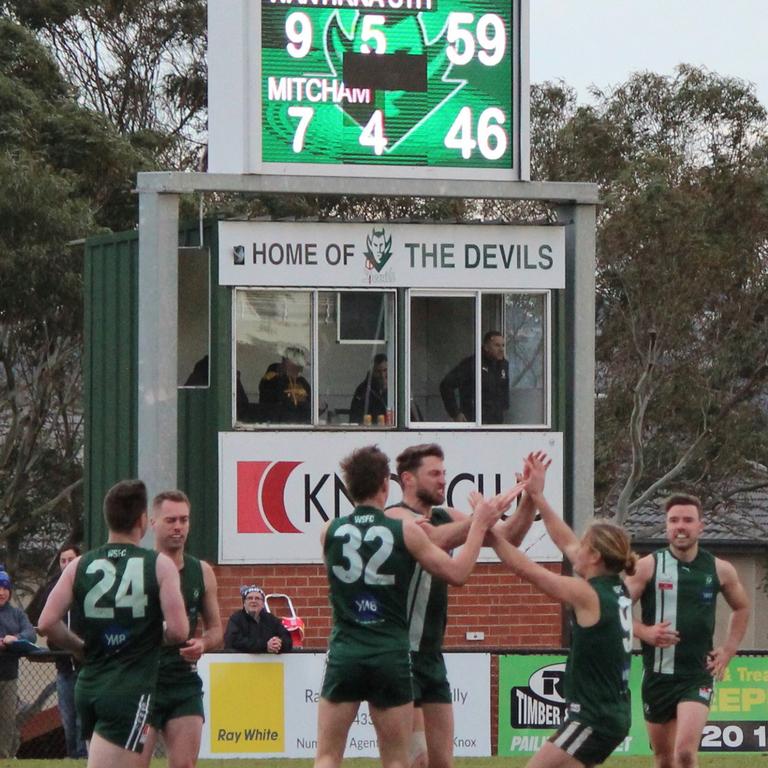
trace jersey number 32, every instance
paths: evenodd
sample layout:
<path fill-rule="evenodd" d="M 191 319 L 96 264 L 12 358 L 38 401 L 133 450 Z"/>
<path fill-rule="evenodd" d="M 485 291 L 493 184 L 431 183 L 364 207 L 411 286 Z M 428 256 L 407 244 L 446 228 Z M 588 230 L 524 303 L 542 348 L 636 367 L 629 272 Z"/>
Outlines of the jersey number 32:
<path fill-rule="evenodd" d="M 348 566 L 335 565 L 331 568 L 334 576 L 344 583 L 350 584 L 358 580 L 362 574 L 365 584 L 383 586 L 395 584 L 395 575 L 380 573 L 379 570 L 386 561 L 392 552 L 394 544 L 393 534 L 389 529 L 383 526 L 373 526 L 367 529 L 364 536 L 356 526 L 349 524 L 344 524 L 337 527 L 333 538 L 346 539 L 342 544 L 342 556 L 347 560 Z M 363 543 L 370 543 L 377 540 L 381 543 L 365 563 L 359 551 Z"/>

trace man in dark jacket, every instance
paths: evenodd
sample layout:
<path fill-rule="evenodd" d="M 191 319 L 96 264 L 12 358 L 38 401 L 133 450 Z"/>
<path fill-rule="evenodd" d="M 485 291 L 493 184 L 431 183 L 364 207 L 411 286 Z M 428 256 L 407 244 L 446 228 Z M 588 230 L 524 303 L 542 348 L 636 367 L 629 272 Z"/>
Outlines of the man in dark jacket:
<path fill-rule="evenodd" d="M 504 358 L 505 350 L 504 338 L 499 331 L 488 331 L 484 336 L 481 350 L 482 424 L 502 424 L 505 420 L 505 413 L 509 408 L 509 362 Z M 475 421 L 476 417 L 476 356 L 472 355 L 465 358 L 444 377 L 440 384 L 440 393 L 446 410 L 451 419 L 458 422 Z M 456 398 L 456 390 L 458 390 L 458 404 Z"/>
<path fill-rule="evenodd" d="M 266 610 L 263 590 L 255 585 L 241 587 L 240 592 L 243 602 L 243 609 L 235 613 L 229 618 L 224 638 L 225 649 L 253 653 L 283 653 L 292 651 L 292 641 L 290 635 L 283 625 L 280 619 Z"/>
<path fill-rule="evenodd" d="M 388 359 L 386 354 L 380 353 L 374 356 L 371 370 L 357 387 L 354 393 L 350 406 L 350 422 L 354 423 L 363 424 L 365 415 L 371 415 L 371 424 L 377 424 L 380 416 L 385 416 L 389 407 L 388 400 Z"/>

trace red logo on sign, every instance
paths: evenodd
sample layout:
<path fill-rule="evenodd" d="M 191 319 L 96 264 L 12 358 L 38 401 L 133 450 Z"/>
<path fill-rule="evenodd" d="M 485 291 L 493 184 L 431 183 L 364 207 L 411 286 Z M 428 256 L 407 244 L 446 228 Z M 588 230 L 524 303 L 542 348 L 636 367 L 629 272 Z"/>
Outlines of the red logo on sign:
<path fill-rule="evenodd" d="M 669 590 L 673 589 L 673 584 L 670 582 L 659 582 L 658 585 L 658 589 L 661 590 Z"/>
<path fill-rule="evenodd" d="M 284 461 L 272 462 L 267 461 L 257 462 L 237 462 L 237 532 L 242 533 L 302 533 L 289 521 L 284 502 L 285 487 L 291 472 L 303 462 Z"/>

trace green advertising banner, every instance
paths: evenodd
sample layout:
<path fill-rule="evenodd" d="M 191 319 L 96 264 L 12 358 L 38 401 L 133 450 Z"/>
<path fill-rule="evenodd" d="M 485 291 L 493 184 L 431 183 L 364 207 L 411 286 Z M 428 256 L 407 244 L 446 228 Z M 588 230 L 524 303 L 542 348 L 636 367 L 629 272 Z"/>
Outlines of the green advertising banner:
<path fill-rule="evenodd" d="M 498 756 L 508 756 L 530 754 L 536 751 L 559 725 L 565 712 L 563 693 L 565 655 L 508 655 L 499 657 Z M 738 656 L 731 661 L 723 680 L 716 685 L 709 721 L 703 732 L 700 748 L 701 752 L 764 752 L 768 744 L 768 656 Z M 638 655 L 633 660 L 630 681 L 632 696 L 632 725 L 629 735 L 615 753 L 631 755 L 650 755 L 650 751 L 642 712 L 641 697 L 642 662 Z"/>

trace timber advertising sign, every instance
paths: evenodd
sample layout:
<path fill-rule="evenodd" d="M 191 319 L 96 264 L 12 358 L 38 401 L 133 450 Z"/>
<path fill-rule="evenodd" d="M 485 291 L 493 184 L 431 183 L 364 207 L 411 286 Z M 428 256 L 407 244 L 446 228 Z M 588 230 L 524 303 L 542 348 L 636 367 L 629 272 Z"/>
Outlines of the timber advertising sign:
<path fill-rule="evenodd" d="M 499 657 L 499 706 L 498 751 L 500 757 L 535 753 L 561 723 L 565 714 L 564 683 L 565 657 L 561 655 L 538 655 L 522 656 L 511 655 Z M 765 752 L 768 745 L 768 656 L 738 656 L 731 660 L 722 681 L 716 683 L 709 720 L 703 731 L 699 749 L 703 752 Z M 632 695 L 632 723 L 629 735 L 614 753 L 625 755 L 651 755 L 643 714 L 641 697 L 642 661 L 636 654 L 632 660 L 630 687 Z"/>
<path fill-rule="evenodd" d="M 528 66 L 527 55 L 528 0 L 209 0 L 209 168 L 212 172 L 358 176 L 401 176 L 410 178 L 527 179 Z"/>
<path fill-rule="evenodd" d="M 223 564 L 321 563 L 320 531 L 328 520 L 349 514 L 354 508 L 341 478 L 339 461 L 357 447 L 369 445 L 374 439 L 370 432 L 350 433 L 270 433 L 269 437 L 256 433 L 223 432 L 219 436 L 220 518 L 220 543 L 219 562 Z M 441 443 L 446 455 L 447 485 L 446 504 L 468 512 L 467 497 L 475 489 L 486 494 L 494 494 L 515 485 L 515 473 L 522 467 L 524 457 L 531 451 L 543 450 L 554 460 L 547 474 L 546 496 L 555 510 L 562 511 L 563 467 L 562 434 L 549 432 L 505 433 L 484 433 L 474 440 L 467 434 L 410 431 L 377 433 L 374 440 L 391 459 L 409 445 L 433 442 Z M 563 557 L 547 536 L 542 521 L 534 523 L 521 547 L 536 561 L 559 562 Z M 397 503 L 401 497 L 399 486 L 392 481 L 388 503 Z M 496 561 L 493 550 L 484 550 L 481 559 Z"/>
<path fill-rule="evenodd" d="M 225 285 L 343 287 L 380 288 L 474 288 L 563 289 L 565 285 L 565 232 L 562 226 L 469 225 L 458 224 L 326 223 L 232 222 L 219 223 L 219 283 Z"/>

